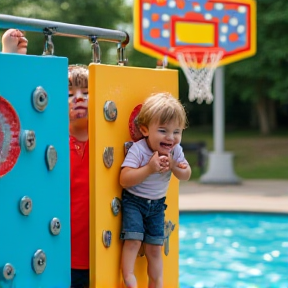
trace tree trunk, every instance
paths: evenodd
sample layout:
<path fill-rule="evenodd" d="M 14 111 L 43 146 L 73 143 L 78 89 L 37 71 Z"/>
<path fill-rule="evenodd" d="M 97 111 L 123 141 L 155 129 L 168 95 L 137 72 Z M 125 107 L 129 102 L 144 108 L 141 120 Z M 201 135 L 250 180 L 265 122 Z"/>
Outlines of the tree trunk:
<path fill-rule="evenodd" d="M 258 114 L 256 110 L 255 105 L 251 105 L 250 112 L 251 116 L 250 114 L 250 127 L 254 129 L 257 129 L 259 127 L 258 122 L 259 122 L 258 119 L 258 117 L 259 119 Z"/>
<path fill-rule="evenodd" d="M 277 119 L 276 114 L 276 101 L 273 99 L 269 99 L 271 98 L 267 99 L 267 105 L 268 117 L 269 125 L 272 131 L 275 131 L 278 127 Z"/>
<path fill-rule="evenodd" d="M 265 97 L 260 97 L 256 102 L 256 108 L 258 116 L 259 121 L 260 131 L 262 135 L 267 135 L 271 132 L 270 129 L 268 117 L 267 108 L 267 102 Z"/>

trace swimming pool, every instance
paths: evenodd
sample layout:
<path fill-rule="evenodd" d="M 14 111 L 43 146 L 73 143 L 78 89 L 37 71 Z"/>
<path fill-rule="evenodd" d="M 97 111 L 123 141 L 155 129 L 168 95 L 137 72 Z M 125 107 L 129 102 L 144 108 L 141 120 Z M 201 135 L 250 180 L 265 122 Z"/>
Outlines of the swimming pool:
<path fill-rule="evenodd" d="M 197 288 L 254 288 L 258 287 L 265 288 L 288 288 L 288 215 L 283 214 L 241 213 L 230 213 L 226 212 L 220 213 L 180 213 L 180 220 L 179 234 L 180 242 L 179 269 L 179 279 L 181 288 L 186 288 L 190 287 Z"/>

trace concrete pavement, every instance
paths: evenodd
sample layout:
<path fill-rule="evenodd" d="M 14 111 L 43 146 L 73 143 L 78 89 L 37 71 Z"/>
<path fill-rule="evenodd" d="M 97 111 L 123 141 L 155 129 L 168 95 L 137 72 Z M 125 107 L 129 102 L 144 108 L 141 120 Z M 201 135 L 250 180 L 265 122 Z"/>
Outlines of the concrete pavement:
<path fill-rule="evenodd" d="M 230 211 L 263 212 L 284 213 L 288 213 L 288 180 L 246 180 L 238 185 L 229 185 L 201 184 L 195 181 L 181 182 L 180 183 L 179 207 L 180 211 Z"/>

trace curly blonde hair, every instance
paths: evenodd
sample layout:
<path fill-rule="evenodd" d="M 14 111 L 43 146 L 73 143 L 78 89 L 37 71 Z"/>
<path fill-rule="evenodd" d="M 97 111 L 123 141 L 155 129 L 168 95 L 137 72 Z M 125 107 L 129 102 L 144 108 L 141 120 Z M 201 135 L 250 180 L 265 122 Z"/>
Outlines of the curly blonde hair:
<path fill-rule="evenodd" d="M 77 64 L 75 65 L 69 65 L 68 70 L 69 87 L 75 86 L 81 88 L 88 88 L 88 67 L 84 65 Z"/>
<path fill-rule="evenodd" d="M 148 127 L 150 123 L 159 122 L 160 125 L 167 123 L 171 121 L 176 121 L 180 126 L 183 129 L 187 128 L 188 123 L 185 110 L 183 106 L 178 99 L 174 98 L 171 94 L 167 92 L 152 94 L 143 104 L 137 118 L 137 123 L 139 127 L 143 126 Z"/>

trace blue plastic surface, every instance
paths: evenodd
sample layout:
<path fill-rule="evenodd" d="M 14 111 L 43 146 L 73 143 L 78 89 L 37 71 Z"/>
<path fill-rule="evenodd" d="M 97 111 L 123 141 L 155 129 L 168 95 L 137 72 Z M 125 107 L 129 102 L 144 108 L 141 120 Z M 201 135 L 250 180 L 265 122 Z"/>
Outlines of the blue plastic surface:
<path fill-rule="evenodd" d="M 67 78 L 68 64 L 68 59 L 60 57 L 19 55 L 13 54 L 0 54 L 0 96 L 8 100 L 18 114 L 21 125 L 21 130 L 33 130 L 36 135 L 36 148 L 32 151 L 27 151 L 23 146 L 17 163 L 9 173 L 0 178 L 0 197 L 1 201 L 0 218 L 0 288 L 16 287 L 21 288 L 61 288 L 70 286 L 70 218 L 69 165 L 68 116 L 68 82 Z M 42 86 L 48 94 L 48 104 L 45 112 L 37 112 L 32 106 L 32 93 L 37 86 Z M 32 267 L 32 258 L 37 249 L 41 249 L 47 254 L 46 268 L 42 274 L 36 274 Z M 52 171 L 48 170 L 45 159 L 45 153 L 48 145 L 53 145 L 57 151 L 58 159 L 55 167 Z M 33 207 L 31 213 L 27 216 L 21 215 L 19 208 L 19 201 L 25 195 L 32 199 Z M 13 280 L 4 280 L 2 269 L 6 263 L 11 263 L 17 272 Z M 53 217 L 57 217 L 61 222 L 61 233 L 55 236 L 50 233 L 49 224 Z"/>

